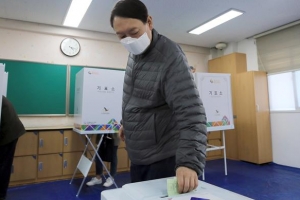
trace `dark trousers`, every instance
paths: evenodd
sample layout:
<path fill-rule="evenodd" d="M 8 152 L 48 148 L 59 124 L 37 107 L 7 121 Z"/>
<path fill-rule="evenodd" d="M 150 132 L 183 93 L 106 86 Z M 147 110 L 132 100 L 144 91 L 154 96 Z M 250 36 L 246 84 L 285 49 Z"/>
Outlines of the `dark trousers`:
<path fill-rule="evenodd" d="M 149 165 L 139 165 L 131 164 L 130 170 L 131 180 L 132 183 L 162 178 L 170 177 L 175 176 L 175 166 L 176 160 L 175 156 L 168 158 L 154 163 Z"/>
<path fill-rule="evenodd" d="M 112 161 L 110 163 L 110 173 L 112 177 L 114 177 L 116 173 L 117 169 L 118 160 L 117 158 L 117 154 L 118 146 L 114 146 L 113 148 L 112 157 Z M 96 166 L 96 175 L 102 175 L 103 171 L 103 166 L 97 156 L 95 160 Z M 97 153 L 100 154 L 100 152 Z"/>
<path fill-rule="evenodd" d="M 0 146 L 0 199 L 5 199 L 9 183 L 10 179 L 11 172 L 13 160 L 14 155 L 16 146 L 18 139 L 15 140 L 7 144 Z"/>

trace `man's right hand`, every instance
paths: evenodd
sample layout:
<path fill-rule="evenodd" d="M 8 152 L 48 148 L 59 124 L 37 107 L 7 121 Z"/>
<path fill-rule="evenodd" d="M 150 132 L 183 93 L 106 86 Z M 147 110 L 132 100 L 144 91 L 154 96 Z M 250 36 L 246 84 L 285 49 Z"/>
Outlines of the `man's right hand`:
<path fill-rule="evenodd" d="M 119 130 L 119 136 L 123 142 L 124 140 L 125 142 L 125 137 L 123 129 L 123 128 L 122 124 Z"/>

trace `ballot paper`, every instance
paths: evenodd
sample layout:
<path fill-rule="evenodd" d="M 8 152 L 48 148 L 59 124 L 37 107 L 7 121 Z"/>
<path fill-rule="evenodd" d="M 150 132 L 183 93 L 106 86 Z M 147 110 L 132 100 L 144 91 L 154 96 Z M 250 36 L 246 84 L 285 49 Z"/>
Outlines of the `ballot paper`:
<path fill-rule="evenodd" d="M 167 191 L 168 197 L 171 197 L 179 194 L 177 190 L 178 186 L 177 182 L 177 178 L 175 177 L 173 178 L 171 178 L 167 179 Z"/>
<path fill-rule="evenodd" d="M 222 200 L 222 199 L 204 191 L 200 191 L 194 190 L 188 193 L 184 194 L 179 194 L 177 190 L 178 186 L 177 179 L 176 177 L 172 178 L 167 179 L 167 190 L 168 198 L 165 199 L 170 200 Z"/>

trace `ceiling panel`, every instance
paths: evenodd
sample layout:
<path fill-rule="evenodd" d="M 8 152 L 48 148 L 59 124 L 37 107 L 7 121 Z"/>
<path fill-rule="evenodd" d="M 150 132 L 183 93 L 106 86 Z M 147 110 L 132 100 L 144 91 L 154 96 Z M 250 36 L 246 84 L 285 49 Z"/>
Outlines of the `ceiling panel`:
<path fill-rule="evenodd" d="M 218 42 L 237 42 L 254 35 L 292 22 L 300 19 L 300 0 L 197 0 L 143 0 L 149 9 L 149 13 L 153 18 L 154 22 L 154 26 L 159 32 L 180 43 L 206 47 L 212 47 Z M 68 10 L 71 0 L 0 0 L 0 17 L 4 18 L 62 26 L 63 21 Z M 109 23 L 110 13 L 117 0 L 93 0 L 88 10 L 79 27 L 81 29 L 109 33 L 114 33 Z M 198 36 L 189 34 L 188 31 L 197 26 L 230 9 L 231 7 L 245 12 L 243 15 Z"/>

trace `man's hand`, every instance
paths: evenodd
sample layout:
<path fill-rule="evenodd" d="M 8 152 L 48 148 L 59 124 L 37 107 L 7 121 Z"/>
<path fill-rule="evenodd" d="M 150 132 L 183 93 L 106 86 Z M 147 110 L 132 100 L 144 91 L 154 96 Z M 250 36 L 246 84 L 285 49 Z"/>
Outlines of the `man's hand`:
<path fill-rule="evenodd" d="M 197 188 L 198 186 L 198 178 L 197 173 L 193 170 L 189 168 L 185 167 L 178 167 L 176 170 L 176 174 L 178 185 L 178 193 L 186 193 L 191 191 Z"/>
<path fill-rule="evenodd" d="M 123 142 L 124 140 L 125 142 L 124 130 L 123 132 L 123 127 L 122 124 L 119 130 L 119 136 Z"/>

